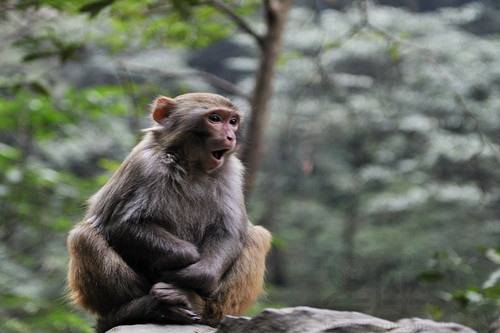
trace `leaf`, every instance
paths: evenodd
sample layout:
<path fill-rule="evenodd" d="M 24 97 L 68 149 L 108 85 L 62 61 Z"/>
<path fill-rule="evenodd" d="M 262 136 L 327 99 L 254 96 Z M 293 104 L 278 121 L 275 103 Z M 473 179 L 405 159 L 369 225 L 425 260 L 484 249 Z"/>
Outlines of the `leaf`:
<path fill-rule="evenodd" d="M 183 18 L 188 18 L 192 15 L 191 7 L 196 4 L 197 1 L 175 0 L 171 0 L 172 3 L 174 7 L 180 14 Z"/>
<path fill-rule="evenodd" d="M 78 11 L 84 13 L 89 13 L 91 17 L 95 17 L 98 13 L 106 7 L 110 5 L 115 1 L 113 0 L 100 0 L 86 4 L 81 7 L 80 7 Z"/>
<path fill-rule="evenodd" d="M 400 60 L 399 45 L 400 44 L 395 43 L 391 43 L 389 47 L 389 53 L 390 57 L 393 62 L 397 62 Z"/>
<path fill-rule="evenodd" d="M 500 250 L 491 248 L 487 250 L 485 254 L 488 259 L 493 262 L 497 264 L 500 264 Z"/>
<path fill-rule="evenodd" d="M 419 282 L 423 282 L 430 283 L 439 281 L 444 279 L 444 275 L 442 272 L 435 270 L 430 270 L 420 273 L 417 278 Z"/>
<path fill-rule="evenodd" d="M 500 284 L 497 284 L 493 286 L 485 289 L 484 290 L 484 295 L 489 298 L 497 300 L 500 300 Z"/>
<path fill-rule="evenodd" d="M 469 301 L 469 302 L 474 303 L 478 303 L 482 301 L 484 296 L 475 290 L 470 289 L 466 291 L 465 295 Z"/>
<path fill-rule="evenodd" d="M 74 56 L 76 52 L 80 50 L 82 47 L 81 45 L 74 43 L 64 46 L 59 52 L 59 58 L 61 62 L 64 62 L 68 60 Z"/>
<path fill-rule="evenodd" d="M 56 221 L 49 226 L 55 231 L 65 231 L 69 230 L 72 225 L 72 223 L 70 219 L 63 217 L 60 218 L 55 220 Z"/>
<path fill-rule="evenodd" d="M 104 159 L 104 158 L 99 160 L 99 166 L 106 170 L 110 172 L 113 172 L 117 170 L 121 164 L 121 163 L 122 162 L 109 159 Z"/>
<path fill-rule="evenodd" d="M 452 299 L 453 300 L 459 304 L 460 306 L 465 307 L 469 304 L 469 300 L 466 296 L 466 295 L 464 291 L 458 291 L 454 293 L 453 292 Z"/>
<path fill-rule="evenodd" d="M 23 62 L 28 62 L 40 59 L 51 57 L 57 54 L 57 52 L 55 51 L 40 51 L 38 52 L 32 52 L 25 55 L 22 59 Z"/>
<path fill-rule="evenodd" d="M 5 159 L 15 160 L 21 156 L 21 152 L 17 149 L 13 147 L 3 143 L 0 143 L 0 157 L 7 158 Z"/>
<path fill-rule="evenodd" d="M 478 303 L 482 302 L 484 298 L 482 294 L 478 292 L 475 288 L 469 288 L 471 289 L 463 290 L 458 290 L 453 293 L 452 298 L 455 302 L 457 302 L 460 306 L 465 307 L 472 303 Z"/>
<path fill-rule="evenodd" d="M 286 248 L 286 241 L 282 238 L 278 236 L 274 235 L 273 234 L 272 240 L 272 244 L 276 249 L 280 249 L 282 250 Z"/>
<path fill-rule="evenodd" d="M 33 82 L 29 82 L 27 85 L 30 89 L 37 93 L 45 96 L 49 96 L 50 94 L 50 93 L 47 87 L 45 87 L 45 85 L 40 82 L 35 81 Z"/>
<path fill-rule="evenodd" d="M 500 282 L 500 269 L 497 269 L 497 270 L 490 274 L 488 278 L 484 283 L 483 285 L 483 289 L 487 289 L 493 287 L 498 284 L 500 288 L 499 280 Z"/>
<path fill-rule="evenodd" d="M 433 304 L 426 304 L 425 307 L 426 310 L 431 316 L 434 320 L 441 320 L 443 316 L 443 312 L 440 306 Z"/>

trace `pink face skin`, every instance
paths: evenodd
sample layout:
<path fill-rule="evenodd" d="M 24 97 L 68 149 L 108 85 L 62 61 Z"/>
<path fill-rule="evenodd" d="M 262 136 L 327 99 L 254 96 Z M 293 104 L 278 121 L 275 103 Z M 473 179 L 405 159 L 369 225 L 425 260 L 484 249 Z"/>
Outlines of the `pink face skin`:
<path fill-rule="evenodd" d="M 230 109 L 217 108 L 207 111 L 204 116 L 207 128 L 212 135 L 210 137 L 207 142 L 207 147 L 210 152 L 209 157 L 204 166 L 207 173 L 211 173 L 219 168 L 224 164 L 226 156 L 230 153 L 234 152 L 237 144 L 236 133 L 239 128 L 240 120 L 240 116 L 237 111 Z"/>

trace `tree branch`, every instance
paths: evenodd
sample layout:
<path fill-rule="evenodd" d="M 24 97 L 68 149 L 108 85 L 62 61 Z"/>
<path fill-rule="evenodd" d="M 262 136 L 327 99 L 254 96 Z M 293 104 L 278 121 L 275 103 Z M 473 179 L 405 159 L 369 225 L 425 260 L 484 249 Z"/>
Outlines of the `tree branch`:
<path fill-rule="evenodd" d="M 216 75 L 209 72 L 199 70 L 195 70 L 182 72 L 168 71 L 161 69 L 144 66 L 133 64 L 126 64 L 122 62 L 116 67 L 122 70 L 154 75 L 159 75 L 164 77 L 173 78 L 199 77 L 214 87 L 222 90 L 230 94 L 244 98 L 246 100 L 250 100 L 249 95 L 242 91 L 234 84 Z"/>
<path fill-rule="evenodd" d="M 208 0 L 203 3 L 213 6 L 216 9 L 222 13 L 237 25 L 241 30 L 250 35 L 255 39 L 260 48 L 263 48 L 264 38 L 259 34 L 240 16 L 230 7 L 224 3 L 218 0 Z"/>

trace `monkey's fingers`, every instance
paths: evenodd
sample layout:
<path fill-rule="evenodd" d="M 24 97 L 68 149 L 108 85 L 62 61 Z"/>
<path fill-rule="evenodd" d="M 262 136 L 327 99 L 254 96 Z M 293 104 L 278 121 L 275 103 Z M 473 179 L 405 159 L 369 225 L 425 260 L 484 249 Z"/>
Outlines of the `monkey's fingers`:
<path fill-rule="evenodd" d="M 201 317 L 197 314 L 191 310 L 186 308 L 180 307 L 179 310 L 179 312 L 183 313 L 186 317 L 189 317 L 192 322 L 197 322 L 201 321 Z"/>
<path fill-rule="evenodd" d="M 188 324 L 197 323 L 201 321 L 201 317 L 199 315 L 192 311 L 186 308 L 182 307 L 174 306 L 176 307 L 170 307 L 165 315 L 171 318 L 176 322 L 184 324 Z"/>
<path fill-rule="evenodd" d="M 160 282 L 153 285 L 149 293 L 156 299 L 163 303 L 170 305 L 178 305 L 183 307 L 187 309 L 191 309 L 191 305 L 187 297 L 183 291 L 175 286 L 174 285 L 162 282 Z"/>

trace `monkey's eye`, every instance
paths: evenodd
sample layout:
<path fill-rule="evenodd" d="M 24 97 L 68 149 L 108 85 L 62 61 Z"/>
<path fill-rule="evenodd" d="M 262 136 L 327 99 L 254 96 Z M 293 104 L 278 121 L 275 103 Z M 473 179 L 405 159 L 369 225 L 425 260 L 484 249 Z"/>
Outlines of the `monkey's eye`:
<path fill-rule="evenodd" d="M 236 118 L 231 118 L 229 122 L 232 126 L 233 124 L 233 126 L 238 124 L 238 119 Z"/>
<path fill-rule="evenodd" d="M 217 113 L 213 113 L 211 114 L 210 114 L 208 118 L 210 122 L 217 123 L 222 121 L 222 117 L 218 114 Z"/>

